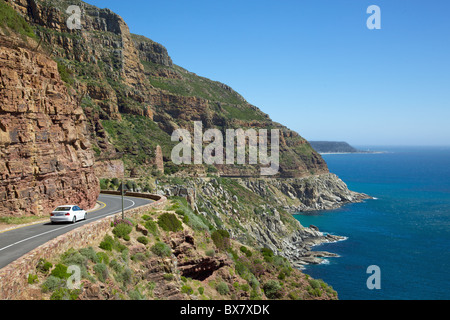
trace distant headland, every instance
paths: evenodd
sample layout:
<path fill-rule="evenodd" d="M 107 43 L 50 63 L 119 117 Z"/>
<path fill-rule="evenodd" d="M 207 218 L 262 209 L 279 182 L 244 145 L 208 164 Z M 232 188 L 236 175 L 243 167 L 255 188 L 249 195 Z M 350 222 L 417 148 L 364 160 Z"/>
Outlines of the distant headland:
<path fill-rule="evenodd" d="M 383 153 L 380 151 L 367 151 L 359 150 L 355 148 L 346 142 L 326 141 L 309 141 L 313 149 L 317 152 L 321 154 L 329 154 L 346 153 L 344 154 L 351 153 Z"/>

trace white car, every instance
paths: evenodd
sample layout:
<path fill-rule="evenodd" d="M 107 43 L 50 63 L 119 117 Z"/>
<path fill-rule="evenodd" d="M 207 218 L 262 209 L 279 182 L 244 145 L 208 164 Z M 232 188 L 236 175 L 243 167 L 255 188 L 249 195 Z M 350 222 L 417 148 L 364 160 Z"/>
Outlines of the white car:
<path fill-rule="evenodd" d="M 55 209 L 50 215 L 51 217 L 50 219 L 52 223 L 63 222 L 69 222 L 74 223 L 80 220 L 86 220 L 87 216 L 87 212 L 79 207 L 80 206 L 72 205 L 63 205 L 65 206 L 60 206 Z"/>

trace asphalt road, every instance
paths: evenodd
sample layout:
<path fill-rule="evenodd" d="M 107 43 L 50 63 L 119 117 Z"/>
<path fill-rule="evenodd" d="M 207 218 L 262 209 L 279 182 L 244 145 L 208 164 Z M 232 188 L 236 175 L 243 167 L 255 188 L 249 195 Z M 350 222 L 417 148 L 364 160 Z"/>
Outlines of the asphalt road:
<path fill-rule="evenodd" d="M 101 194 L 98 200 L 101 206 L 94 211 L 88 212 L 88 216 L 86 221 L 80 221 L 74 224 L 50 224 L 50 216 L 48 222 L 19 228 L 12 230 L 0 233 L 0 269 L 6 266 L 37 247 L 61 235 L 86 224 L 110 215 L 116 214 L 122 212 L 122 201 L 120 196 L 108 195 Z M 145 205 L 154 201 L 149 199 L 130 197 L 124 197 L 124 206 L 125 210 L 131 209 Z"/>

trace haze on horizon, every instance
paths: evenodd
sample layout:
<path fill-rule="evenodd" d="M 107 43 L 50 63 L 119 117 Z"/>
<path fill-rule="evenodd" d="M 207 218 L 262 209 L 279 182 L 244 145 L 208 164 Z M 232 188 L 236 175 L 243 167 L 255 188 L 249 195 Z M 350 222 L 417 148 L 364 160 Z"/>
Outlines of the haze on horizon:
<path fill-rule="evenodd" d="M 298 132 L 308 140 L 345 141 L 353 145 L 450 145 L 450 60 L 450 52 L 448 14 L 450 10 L 450 2 L 443 0 L 429 2 L 413 0 L 407 2 L 396 0 L 355 1 L 347 0 L 296 0 L 274 1 L 264 0 L 228 1 L 192 0 L 152 1 L 86 0 L 87 3 L 103 8 L 109 8 L 124 18 L 133 33 L 140 34 L 160 43 L 166 47 L 175 64 L 197 74 L 229 85 L 276 121 Z M 369 30 L 366 25 L 368 17 L 367 8 L 374 4 L 381 8 L 381 30 Z"/>

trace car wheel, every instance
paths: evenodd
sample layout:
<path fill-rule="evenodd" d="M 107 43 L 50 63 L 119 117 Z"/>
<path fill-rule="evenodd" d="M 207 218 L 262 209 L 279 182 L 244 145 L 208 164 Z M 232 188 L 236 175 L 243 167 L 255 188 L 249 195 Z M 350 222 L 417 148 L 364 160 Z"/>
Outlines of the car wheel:
<path fill-rule="evenodd" d="M 85 212 L 84 216 L 84 220 L 87 220 L 87 214 Z"/>
<path fill-rule="evenodd" d="M 74 216 L 72 222 L 74 225 L 76 222 L 76 216 Z"/>

